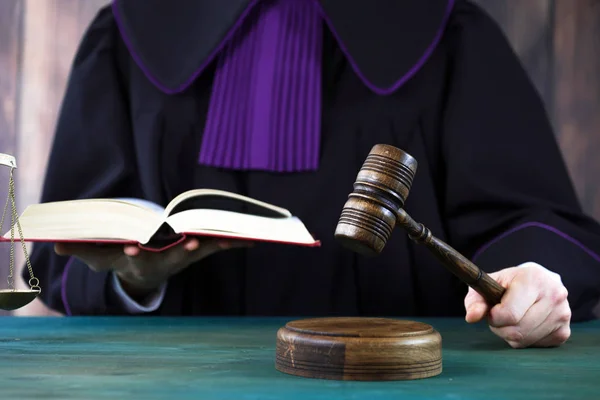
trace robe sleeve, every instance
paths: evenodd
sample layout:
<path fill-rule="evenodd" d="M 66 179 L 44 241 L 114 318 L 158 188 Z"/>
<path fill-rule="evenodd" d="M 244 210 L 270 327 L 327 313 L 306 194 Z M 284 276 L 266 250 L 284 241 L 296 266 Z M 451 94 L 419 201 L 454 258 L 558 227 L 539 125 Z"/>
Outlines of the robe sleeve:
<path fill-rule="evenodd" d="M 44 202 L 99 197 L 141 197 L 137 180 L 127 104 L 115 55 L 116 31 L 110 8 L 103 8 L 96 16 L 83 36 L 73 61 L 55 132 L 40 201 Z M 68 315 L 84 315 L 120 314 L 125 312 L 119 302 L 110 300 L 115 296 L 108 272 L 94 272 L 78 259 L 56 255 L 52 244 L 42 243 L 33 245 L 31 257 L 32 268 L 41 285 L 41 301 L 50 308 Z M 22 275 L 26 283 L 29 279 L 29 272 L 24 267 Z"/>
<path fill-rule="evenodd" d="M 575 322 L 594 318 L 593 309 L 600 300 L 600 225 L 582 211 L 543 104 L 536 90 L 499 27 L 477 7 L 468 3 L 458 3 L 453 22 L 448 26 L 448 36 L 452 41 L 451 71 L 441 132 L 441 151 L 444 168 L 442 193 L 450 243 L 488 273 L 530 261 L 536 262 L 559 274 L 569 293 L 568 298 Z"/>

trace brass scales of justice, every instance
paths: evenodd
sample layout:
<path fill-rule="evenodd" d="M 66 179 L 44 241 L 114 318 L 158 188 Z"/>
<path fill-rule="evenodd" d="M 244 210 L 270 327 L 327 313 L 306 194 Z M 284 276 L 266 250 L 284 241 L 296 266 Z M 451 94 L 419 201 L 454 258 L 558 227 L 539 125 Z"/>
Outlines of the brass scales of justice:
<path fill-rule="evenodd" d="M 9 203 L 11 203 L 11 226 L 9 272 L 7 280 L 9 288 L 0 290 L 0 309 L 10 311 L 24 307 L 31 302 L 41 293 L 41 289 L 38 278 L 34 276 L 24 239 L 17 211 L 16 202 L 14 176 L 14 171 L 17 167 L 15 157 L 4 153 L 0 153 L 0 164 L 10 168 L 8 196 L 0 220 L 0 229 L 3 229 L 4 221 Z M 14 233 L 15 225 L 19 231 L 19 238 L 21 243 L 30 277 L 28 282 L 30 289 L 16 289 L 14 282 L 15 260 L 15 242 Z"/>

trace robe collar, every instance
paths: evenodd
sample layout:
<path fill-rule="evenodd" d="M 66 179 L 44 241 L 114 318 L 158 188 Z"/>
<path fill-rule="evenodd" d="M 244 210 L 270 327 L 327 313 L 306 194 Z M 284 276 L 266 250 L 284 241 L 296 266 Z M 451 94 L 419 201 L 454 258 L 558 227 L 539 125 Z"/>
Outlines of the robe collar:
<path fill-rule="evenodd" d="M 112 9 L 120 34 L 132 57 L 150 81 L 164 93 L 173 94 L 186 90 L 214 59 L 227 41 L 250 13 L 254 6 L 263 0 L 113 0 Z M 289 0 L 294 1 L 314 1 L 320 9 L 324 21 L 334 36 L 356 74 L 368 88 L 380 95 L 391 94 L 417 73 L 433 52 L 441 39 L 455 0 Z"/>

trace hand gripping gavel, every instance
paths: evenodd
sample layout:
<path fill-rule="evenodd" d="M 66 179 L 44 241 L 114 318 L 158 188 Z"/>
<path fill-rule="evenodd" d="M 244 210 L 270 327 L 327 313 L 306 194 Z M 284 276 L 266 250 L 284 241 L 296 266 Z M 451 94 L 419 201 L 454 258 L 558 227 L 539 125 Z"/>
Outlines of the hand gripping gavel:
<path fill-rule="evenodd" d="M 371 256 L 377 255 L 383 250 L 396 224 L 400 225 L 407 231 L 409 238 L 417 243 L 424 244 L 442 263 L 452 273 L 484 297 L 492 307 L 500 302 L 505 289 L 483 271 L 452 247 L 434 236 L 428 228 L 412 219 L 403 208 L 405 202 L 408 196 L 417 167 L 417 161 L 407 153 L 393 146 L 378 144 L 372 148 L 356 178 L 353 191 L 344 205 L 334 236 L 345 247 L 362 255 Z"/>

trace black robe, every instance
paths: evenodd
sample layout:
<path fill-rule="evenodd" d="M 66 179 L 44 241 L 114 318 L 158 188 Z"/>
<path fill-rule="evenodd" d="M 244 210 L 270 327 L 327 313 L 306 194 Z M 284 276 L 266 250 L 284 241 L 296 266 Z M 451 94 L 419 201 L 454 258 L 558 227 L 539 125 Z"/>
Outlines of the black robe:
<path fill-rule="evenodd" d="M 425 247 L 413 243 L 397 228 L 380 256 L 368 259 L 344 249 L 332 237 L 341 211 L 363 161 L 374 144 L 385 142 L 405 150 L 418 160 L 419 167 L 405 207 L 409 214 L 489 273 L 532 260 L 560 274 L 568 290 L 574 321 L 589 319 L 600 297 L 600 226 L 581 211 L 540 97 L 498 26 L 479 7 L 464 1 L 404 1 L 322 0 L 329 29 L 324 29 L 322 130 L 320 168 L 314 173 L 283 173 L 229 170 L 199 166 L 197 161 L 214 70 L 212 52 L 250 1 L 121 1 L 100 11 L 86 32 L 75 57 L 57 127 L 41 201 L 96 197 L 142 197 L 164 205 L 181 191 L 199 187 L 225 189 L 279 205 L 299 216 L 322 243 L 319 249 L 266 244 L 218 253 L 170 278 L 165 298 L 156 315 L 332 315 L 465 316 L 463 301 L 468 288 L 441 266 Z M 106 272 L 96 273 L 77 260 L 55 255 L 52 244 L 35 244 L 31 265 L 43 286 L 42 299 L 50 308 L 76 315 L 122 314 Z"/>

